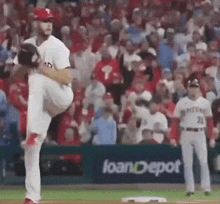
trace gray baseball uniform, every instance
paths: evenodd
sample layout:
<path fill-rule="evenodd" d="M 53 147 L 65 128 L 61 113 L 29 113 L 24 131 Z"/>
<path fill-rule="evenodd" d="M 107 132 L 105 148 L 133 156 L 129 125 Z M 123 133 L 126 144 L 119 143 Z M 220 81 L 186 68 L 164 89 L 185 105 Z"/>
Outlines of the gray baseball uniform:
<path fill-rule="evenodd" d="M 187 97 L 185 97 L 178 102 L 174 111 L 174 116 L 180 119 L 181 136 L 180 141 L 184 166 L 184 174 L 186 185 L 186 190 L 189 192 L 193 192 L 195 191 L 193 171 L 193 147 L 198 157 L 201 168 L 201 187 L 206 191 L 210 192 L 211 190 L 210 177 L 207 158 L 207 150 L 205 129 L 206 127 L 206 117 L 212 117 L 212 113 L 210 104 L 208 100 L 202 97 L 197 98 L 196 100 L 192 100 Z"/>

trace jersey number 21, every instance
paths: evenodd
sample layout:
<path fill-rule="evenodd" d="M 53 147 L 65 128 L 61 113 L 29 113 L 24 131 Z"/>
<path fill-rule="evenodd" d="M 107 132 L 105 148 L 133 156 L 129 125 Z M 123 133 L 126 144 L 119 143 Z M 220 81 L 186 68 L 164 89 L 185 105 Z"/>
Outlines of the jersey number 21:
<path fill-rule="evenodd" d="M 197 123 L 199 124 L 203 124 L 204 122 L 204 118 L 200 116 L 198 116 L 197 119 Z"/>

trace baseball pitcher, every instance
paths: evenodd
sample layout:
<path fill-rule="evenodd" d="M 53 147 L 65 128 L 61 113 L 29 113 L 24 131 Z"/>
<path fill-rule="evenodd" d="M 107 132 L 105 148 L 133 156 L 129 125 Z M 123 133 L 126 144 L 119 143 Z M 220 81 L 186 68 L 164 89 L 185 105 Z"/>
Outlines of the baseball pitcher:
<path fill-rule="evenodd" d="M 14 61 L 14 75 L 18 76 L 22 78 L 28 72 L 28 81 L 29 91 L 27 117 L 27 131 L 25 153 L 25 160 L 26 176 L 25 183 L 27 192 L 24 204 L 30 204 L 37 203 L 41 198 L 41 186 L 39 162 L 39 155 L 42 144 L 46 136 L 52 117 L 65 111 L 71 103 L 73 99 L 73 93 L 71 87 L 72 73 L 70 69 L 69 54 L 70 54 L 68 48 L 58 39 L 52 35 L 53 22 L 52 24 L 53 16 L 50 9 L 46 8 L 36 9 L 34 13 L 34 27 L 36 30 L 36 36 L 28 39 L 23 43 Z"/>
<path fill-rule="evenodd" d="M 193 150 L 194 148 L 198 157 L 201 168 L 201 186 L 204 191 L 205 195 L 210 195 L 211 189 L 209 168 L 208 167 L 207 154 L 206 131 L 210 139 L 210 146 L 214 148 L 215 144 L 215 140 L 213 134 L 213 121 L 211 107 L 209 101 L 201 96 L 200 87 L 198 79 L 194 78 L 195 79 L 189 79 L 187 86 L 188 96 L 183 98 L 178 102 L 174 111 L 174 118 L 172 123 L 171 142 L 172 145 L 176 146 L 178 138 L 178 134 L 180 131 L 180 141 L 184 166 L 184 175 L 186 186 L 186 196 L 190 196 L 194 194 L 195 188 L 194 184 L 193 167 Z"/>

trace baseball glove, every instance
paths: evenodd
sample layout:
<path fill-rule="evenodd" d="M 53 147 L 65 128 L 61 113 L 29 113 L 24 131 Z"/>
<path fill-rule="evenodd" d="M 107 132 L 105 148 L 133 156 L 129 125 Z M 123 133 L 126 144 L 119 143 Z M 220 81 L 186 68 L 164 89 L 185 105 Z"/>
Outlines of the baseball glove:
<path fill-rule="evenodd" d="M 37 68 L 41 60 L 40 55 L 38 52 L 37 48 L 33 45 L 29 43 L 23 43 L 20 48 L 20 49 L 18 53 L 18 60 L 19 64 L 26 66 L 30 68 Z"/>

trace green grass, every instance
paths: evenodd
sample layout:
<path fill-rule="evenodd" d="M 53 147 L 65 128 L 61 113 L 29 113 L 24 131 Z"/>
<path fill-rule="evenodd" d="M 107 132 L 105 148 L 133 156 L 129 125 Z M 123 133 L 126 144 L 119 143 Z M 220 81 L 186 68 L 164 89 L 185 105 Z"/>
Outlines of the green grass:
<path fill-rule="evenodd" d="M 182 190 L 171 190 L 173 191 L 167 190 L 70 190 L 65 189 L 63 190 L 43 190 L 42 193 L 42 198 L 47 200 L 48 199 L 74 199 L 97 200 L 121 200 L 122 197 L 133 196 L 154 196 L 165 197 L 168 201 L 172 201 L 182 199 L 188 199 L 188 198 L 185 197 L 185 192 Z M 0 199 L 23 199 L 25 195 L 25 190 L 0 190 Z M 204 196 L 203 191 L 199 190 L 200 191 L 196 191 L 195 195 L 191 196 L 189 199 L 209 199 L 219 200 L 220 198 L 220 189 L 212 191 L 212 195 L 209 197 Z"/>

